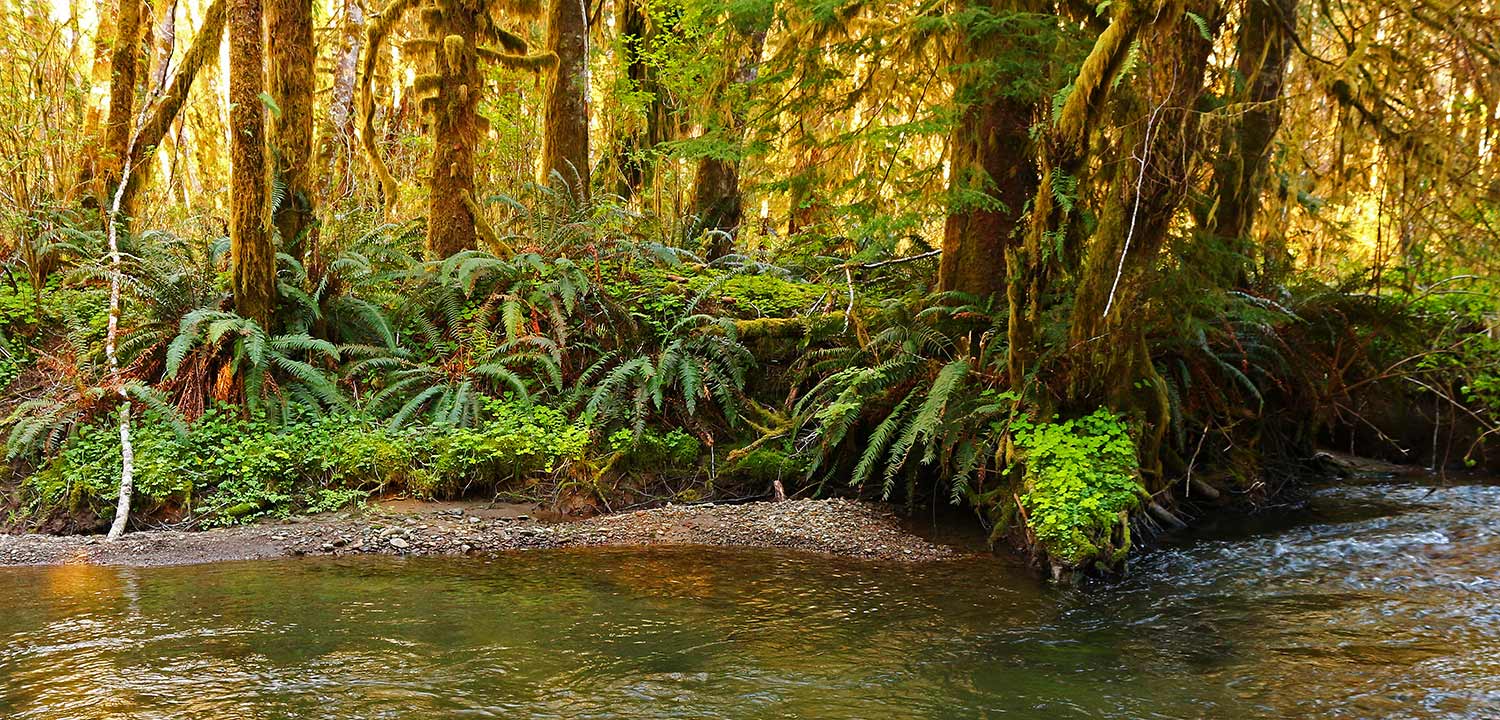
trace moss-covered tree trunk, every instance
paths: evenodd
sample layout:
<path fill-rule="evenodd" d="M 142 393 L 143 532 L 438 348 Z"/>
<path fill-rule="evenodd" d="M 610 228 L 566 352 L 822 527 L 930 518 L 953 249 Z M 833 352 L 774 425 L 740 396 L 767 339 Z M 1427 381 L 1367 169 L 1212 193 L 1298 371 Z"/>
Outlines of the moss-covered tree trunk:
<path fill-rule="evenodd" d="M 1021 242 L 1006 247 L 1007 295 L 1010 305 L 1007 357 L 1009 382 L 1022 393 L 1035 417 L 1082 417 L 1103 407 L 1140 423 L 1134 449 L 1150 490 L 1159 487 L 1158 454 L 1170 413 L 1165 385 L 1153 366 L 1144 330 L 1151 298 L 1145 292 L 1170 225 L 1190 187 L 1199 156 L 1197 120 L 1207 58 L 1214 42 L 1183 15 L 1191 10 L 1212 29 L 1219 24 L 1216 0 L 1116 0 L 1110 8 L 1111 18 L 1074 77 L 1038 148 L 1040 172 Z M 1086 556 L 1036 540 L 1034 532 L 1020 532 L 1036 557 L 1046 557 L 1057 573 L 1122 559 L 1129 540 L 1124 531 L 1119 542 L 1111 539 Z M 1042 339 L 1043 316 L 1068 318 L 1067 338 Z M 1002 496 L 993 509 L 998 517 L 1023 516 Z M 1152 61 L 1133 67 L 1132 58 L 1136 53 Z M 1030 485 L 1011 495 L 1012 500 L 1033 489 Z"/>
<path fill-rule="evenodd" d="M 1237 42 L 1235 99 L 1241 103 L 1230 110 L 1237 119 L 1225 127 L 1219 152 L 1214 164 L 1214 191 L 1211 212 L 1203 220 L 1210 232 L 1229 241 L 1239 263 L 1228 280 L 1238 285 L 1245 285 L 1247 265 L 1256 255 L 1251 237 L 1254 221 L 1259 205 L 1272 143 L 1281 123 L 1280 103 L 1287 65 L 1292 50 L 1298 0 L 1248 0 L 1241 20 Z"/>
<path fill-rule="evenodd" d="M 1137 441 L 1140 465 L 1149 482 L 1160 482 L 1160 447 L 1171 417 L 1167 387 L 1152 363 L 1145 334 L 1153 304 L 1147 290 L 1159 285 L 1152 279 L 1173 222 L 1193 186 L 1190 178 L 1202 155 L 1198 100 L 1203 96 L 1207 62 L 1221 18 L 1214 0 L 1185 0 L 1185 7 L 1203 20 L 1209 36 L 1194 22 L 1156 22 L 1142 35 L 1141 46 L 1157 60 L 1141 70 L 1117 102 L 1115 127 L 1122 128 L 1113 145 L 1129 153 L 1130 161 L 1116 164 L 1107 184 L 1098 223 L 1082 249 L 1069 334 L 1069 378 L 1063 397 L 1080 412 L 1103 406 L 1146 420 Z"/>
<path fill-rule="evenodd" d="M 302 260 L 314 217 L 311 178 L 315 49 L 313 31 L 312 0 L 265 0 L 267 35 L 271 39 L 267 60 L 268 91 L 278 110 L 271 119 L 270 146 L 274 161 L 274 176 L 282 191 L 280 203 L 274 210 L 273 221 L 279 235 L 282 249 L 294 258 Z"/>
<path fill-rule="evenodd" d="M 939 290 L 964 292 L 986 299 L 1005 290 L 1005 254 L 1007 246 L 1016 242 L 1023 211 L 1036 190 L 1037 172 L 1031 149 L 1031 127 L 1039 113 L 1039 96 L 1016 88 L 1039 87 L 1039 82 L 1023 82 L 1022 74 L 1043 72 L 1044 64 L 1040 56 L 1025 56 L 1029 38 L 994 20 L 1000 16 L 1033 11 L 1035 3 L 1016 0 L 990 0 L 981 4 L 985 20 L 973 23 L 965 33 L 958 59 L 961 67 L 978 68 L 959 80 L 958 101 L 964 105 L 962 115 L 951 134 L 949 166 L 949 213 L 945 222 L 939 273 Z M 1008 70 L 993 71 L 995 64 Z"/>
<path fill-rule="evenodd" d="M 645 60 L 644 45 L 647 40 L 647 21 L 638 0 L 618 0 L 615 5 L 615 25 L 619 34 L 615 55 L 622 67 L 624 76 L 633 88 L 639 90 L 648 82 L 649 69 Z M 636 128 L 626 127 L 617 131 L 614 139 L 615 193 L 627 201 L 642 189 L 645 175 L 639 155 L 645 141 L 645 133 Z M 616 121 L 629 123 L 624 117 Z"/>
<path fill-rule="evenodd" d="M 1050 127 L 1043 133 L 1038 153 L 1040 173 L 1021 243 L 1014 243 L 1005 250 L 1008 311 L 1007 373 L 1012 387 L 1027 387 L 1027 377 L 1040 353 L 1038 330 L 1044 302 L 1052 292 L 1062 254 L 1053 251 L 1059 239 L 1066 243 L 1074 239 L 1074 215 L 1066 203 L 1059 200 L 1091 164 L 1090 137 L 1100 122 L 1120 74 L 1128 66 L 1131 49 L 1142 28 L 1160 16 L 1161 0 L 1118 0 L 1110 6 L 1111 20 L 1099 36 L 1069 86 L 1066 98 L 1054 114 Z"/>
<path fill-rule="evenodd" d="M 90 75 L 90 88 L 96 92 L 110 85 L 110 63 L 113 47 L 116 13 L 110 0 L 98 0 L 95 4 L 95 11 L 98 15 L 98 22 L 92 37 L 93 53 Z M 83 156 L 80 160 L 77 186 L 74 191 L 84 205 L 107 209 L 107 204 L 97 194 L 96 182 L 104 170 L 103 142 L 89 142 L 82 148 Z M 106 121 L 107 106 L 103 107 L 91 97 L 87 105 L 84 117 L 83 137 L 104 139 L 103 127 Z"/>
<path fill-rule="evenodd" d="M 590 191 L 589 128 L 588 32 L 586 0 L 551 0 L 548 13 L 547 36 L 547 50 L 557 56 L 557 67 L 550 80 L 544 119 L 544 132 L 540 172 L 542 184 L 551 183 L 554 172 L 561 177 L 573 195 L 580 200 L 587 200 Z"/>
<path fill-rule="evenodd" d="M 188 50 L 158 101 L 139 129 L 137 140 L 136 154 L 140 161 L 129 177 L 122 203 L 122 211 L 127 217 L 132 215 L 142 192 L 149 184 L 154 163 L 150 161 L 155 151 L 172 127 L 200 70 L 210 61 L 217 58 L 226 20 L 226 0 L 214 0 L 206 10 L 204 19 Z"/>
<path fill-rule="evenodd" d="M 147 85 L 152 88 L 165 88 L 172 58 L 174 54 L 176 41 L 176 12 L 178 5 L 177 0 L 155 0 L 153 10 L 154 16 L 151 34 L 152 40 L 152 49 L 150 71 Z"/>
<path fill-rule="evenodd" d="M 693 205 L 701 231 L 713 231 L 706 253 L 709 259 L 721 257 L 733 251 L 739 228 L 743 220 L 743 195 L 740 182 L 740 160 L 738 156 L 700 158 L 694 180 Z M 721 92 L 721 102 L 734 103 L 729 109 L 728 140 L 737 146 L 744 141 L 747 106 L 751 89 L 758 75 L 767 32 L 764 27 L 756 27 L 746 35 L 746 52 L 725 92 Z"/>
<path fill-rule="evenodd" d="M 228 12 L 230 78 L 229 82 L 231 153 L 230 203 L 231 289 L 235 312 L 269 327 L 273 309 L 275 285 L 275 250 L 268 231 L 267 170 L 265 154 L 265 108 L 261 96 L 264 86 L 262 0 L 230 0 Z"/>
<path fill-rule="evenodd" d="M 435 92 L 421 100 L 431 119 L 433 150 L 430 167 L 427 251 L 431 257 L 442 258 L 476 247 L 477 239 L 474 199 L 474 151 L 479 139 L 477 109 L 481 81 L 474 49 L 478 30 L 472 15 L 463 12 L 448 12 L 443 14 L 441 27 L 433 35 L 441 38 L 441 46 L 435 49 Z"/>
<path fill-rule="evenodd" d="M 112 199 L 116 185 L 120 180 L 124 162 L 128 154 L 132 131 L 137 81 L 138 60 L 141 53 L 142 0 L 120 0 L 116 16 L 116 31 L 111 58 L 111 75 L 109 109 L 105 129 L 104 145 L 105 153 L 102 164 L 98 194 L 101 198 Z"/>

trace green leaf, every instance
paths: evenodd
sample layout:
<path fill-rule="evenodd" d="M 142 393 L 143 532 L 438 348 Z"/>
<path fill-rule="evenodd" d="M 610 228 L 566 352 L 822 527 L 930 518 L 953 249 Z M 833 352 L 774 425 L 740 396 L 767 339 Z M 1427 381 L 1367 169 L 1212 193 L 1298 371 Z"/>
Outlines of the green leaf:
<path fill-rule="evenodd" d="M 262 90 L 257 96 L 263 104 L 272 114 L 275 119 L 281 119 L 282 112 L 279 106 L 271 96 L 266 92 Z"/>

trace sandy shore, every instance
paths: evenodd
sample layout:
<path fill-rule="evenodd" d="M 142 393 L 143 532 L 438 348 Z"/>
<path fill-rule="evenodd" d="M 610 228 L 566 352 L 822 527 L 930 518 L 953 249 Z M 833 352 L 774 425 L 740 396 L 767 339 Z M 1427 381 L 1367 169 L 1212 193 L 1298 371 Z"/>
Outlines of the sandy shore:
<path fill-rule="evenodd" d="M 839 499 L 724 505 L 679 505 L 603 516 L 576 522 L 542 522 L 520 508 L 469 503 L 394 503 L 358 511 L 202 531 L 149 531 L 132 533 L 112 544 L 96 536 L 0 535 L 0 566 L 80 563 L 143 566 L 175 565 L 299 556 L 334 556 L 360 554 L 411 555 L 489 555 L 511 550 L 592 546 L 703 545 L 792 549 L 871 559 L 919 562 L 955 557 L 963 551 L 928 541 L 904 529 L 895 516 L 880 506 Z"/>

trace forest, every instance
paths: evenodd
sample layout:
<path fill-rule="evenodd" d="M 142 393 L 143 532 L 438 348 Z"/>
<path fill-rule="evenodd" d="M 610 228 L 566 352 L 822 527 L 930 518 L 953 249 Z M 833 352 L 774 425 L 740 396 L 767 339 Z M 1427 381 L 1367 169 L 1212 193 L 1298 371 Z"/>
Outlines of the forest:
<path fill-rule="evenodd" d="M 218 527 L 343 509 L 376 497 L 515 499 L 580 516 L 669 503 L 850 496 L 913 508 L 951 507 L 979 519 L 991 540 L 1055 574 L 1115 572 L 1142 542 L 1212 515 L 1278 504 L 1334 450 L 1458 473 L 1500 470 L 1500 3 L 1474 0 L 387 0 L 8 0 L 0 16 L 0 405 L 0 530 L 63 533 Z"/>

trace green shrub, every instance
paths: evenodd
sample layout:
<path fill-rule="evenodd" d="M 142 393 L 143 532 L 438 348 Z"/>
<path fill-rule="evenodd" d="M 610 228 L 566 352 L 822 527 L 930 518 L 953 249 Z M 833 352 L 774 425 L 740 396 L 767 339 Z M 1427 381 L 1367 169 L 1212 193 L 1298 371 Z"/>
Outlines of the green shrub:
<path fill-rule="evenodd" d="M 619 470 L 646 470 L 659 471 L 694 466 L 702 449 L 701 441 L 679 427 L 665 433 L 648 428 L 639 433 L 634 433 L 627 429 L 617 430 L 608 437 L 609 451 L 618 457 L 612 467 Z"/>
<path fill-rule="evenodd" d="M 425 468 L 430 486 L 413 489 L 423 495 L 452 495 L 474 486 L 493 486 L 503 482 L 535 475 L 551 474 L 568 461 L 581 459 L 588 449 L 590 434 L 587 425 L 572 422 L 562 412 L 549 407 L 502 400 L 485 399 L 485 421 L 472 428 L 430 428 L 425 433 L 430 453 Z"/>
<path fill-rule="evenodd" d="M 1097 558 L 1112 562 L 1129 550 L 1128 533 L 1116 548 L 1111 541 L 1115 528 L 1121 526 L 1121 513 L 1138 506 L 1144 492 L 1137 478 L 1138 461 L 1134 444 L 1122 419 L 1102 408 L 1087 416 L 1061 422 L 1036 422 L 1021 417 L 1012 423 L 1013 434 L 1024 455 L 1026 491 L 1020 498 L 1027 524 L 1050 557 L 1074 568 Z M 1109 551 L 1114 557 L 1103 557 Z"/>

